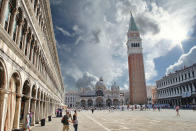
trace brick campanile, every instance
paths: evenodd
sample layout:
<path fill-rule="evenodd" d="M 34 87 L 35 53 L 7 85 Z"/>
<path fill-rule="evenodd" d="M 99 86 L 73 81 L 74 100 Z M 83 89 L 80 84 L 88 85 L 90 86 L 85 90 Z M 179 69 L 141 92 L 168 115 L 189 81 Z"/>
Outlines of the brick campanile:
<path fill-rule="evenodd" d="M 144 66 L 143 62 L 142 43 L 142 39 L 140 38 L 140 34 L 133 17 L 131 13 L 131 17 L 129 25 L 129 29 L 127 35 L 128 39 L 127 44 L 128 61 L 129 75 L 129 84 L 130 100 L 130 104 L 146 104 L 147 102 L 147 96 L 145 79 Z"/>

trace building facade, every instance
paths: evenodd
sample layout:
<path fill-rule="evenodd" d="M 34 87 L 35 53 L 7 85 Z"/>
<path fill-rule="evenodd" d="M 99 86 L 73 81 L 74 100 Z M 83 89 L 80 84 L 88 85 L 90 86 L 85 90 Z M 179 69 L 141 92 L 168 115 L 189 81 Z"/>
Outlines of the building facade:
<path fill-rule="evenodd" d="M 140 38 L 140 34 L 133 17 L 131 13 L 131 16 L 128 33 L 127 34 L 128 39 L 127 44 L 128 52 L 127 50 L 128 56 L 128 60 L 129 78 L 129 82 L 130 100 L 130 104 L 146 104 L 147 102 L 147 97 L 146 86 L 144 70 L 143 58 L 142 47 L 142 39 Z"/>
<path fill-rule="evenodd" d="M 92 89 L 88 88 L 81 88 L 81 90 L 79 94 L 79 98 L 80 106 L 83 107 L 102 107 L 100 108 L 106 107 L 110 107 L 112 106 L 117 107 L 124 104 L 125 102 L 124 98 L 124 94 L 120 93 L 120 89 L 118 85 L 114 82 L 112 86 L 111 85 L 111 89 L 107 89 L 104 83 L 102 78 L 100 78 L 100 80 L 96 83 L 95 88 Z"/>
<path fill-rule="evenodd" d="M 63 98 L 64 89 L 61 74 L 58 58 L 55 39 L 54 35 L 50 9 L 50 5 L 48 0 L 0 0 L 0 131 L 8 131 L 16 129 L 25 128 L 26 126 L 26 117 L 28 112 L 33 112 L 31 125 L 39 123 L 41 119 L 45 119 L 54 114 L 55 112 L 55 108 L 59 107 L 63 102 L 62 96 Z"/>
<path fill-rule="evenodd" d="M 150 104 L 156 104 L 157 100 L 157 87 L 153 85 L 148 85 L 150 86 L 147 86 L 146 90 L 147 88 L 147 103 Z"/>
<path fill-rule="evenodd" d="M 155 87 L 153 88 L 152 89 L 152 104 L 157 104 L 157 98 L 158 100 L 157 95 L 157 88 Z"/>
<path fill-rule="evenodd" d="M 77 104 L 78 100 L 79 102 L 78 98 L 79 100 L 79 96 L 77 92 L 71 91 L 66 93 L 65 94 L 65 104 L 68 108 L 72 108 L 77 107 L 78 102 Z"/>
<path fill-rule="evenodd" d="M 193 66 L 188 67 L 184 67 L 183 69 L 175 71 L 174 73 L 171 73 L 161 79 L 156 82 L 157 87 L 158 101 L 159 104 L 168 104 L 171 106 L 178 105 L 183 106 L 188 105 L 192 105 L 196 104 L 196 64 L 191 65 Z"/>

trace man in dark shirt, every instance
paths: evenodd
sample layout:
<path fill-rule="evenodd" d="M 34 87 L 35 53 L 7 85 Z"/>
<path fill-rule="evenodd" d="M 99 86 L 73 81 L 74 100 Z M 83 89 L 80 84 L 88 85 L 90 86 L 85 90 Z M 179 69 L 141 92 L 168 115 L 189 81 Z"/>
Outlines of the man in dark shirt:
<path fill-rule="evenodd" d="M 64 115 L 61 121 L 63 124 L 63 131 L 69 131 L 69 122 L 71 122 L 69 119 L 69 112 L 66 112 L 66 115 Z"/>

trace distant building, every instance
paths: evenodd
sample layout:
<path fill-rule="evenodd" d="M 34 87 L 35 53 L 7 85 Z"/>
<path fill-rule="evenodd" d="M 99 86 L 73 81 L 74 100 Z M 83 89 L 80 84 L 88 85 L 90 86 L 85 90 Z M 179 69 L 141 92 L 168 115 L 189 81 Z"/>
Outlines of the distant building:
<path fill-rule="evenodd" d="M 152 104 L 157 104 L 157 90 L 156 86 L 154 87 L 153 87 L 151 91 L 152 91 Z"/>
<path fill-rule="evenodd" d="M 147 103 L 150 104 L 156 104 L 157 98 L 157 87 L 153 85 L 151 86 L 147 86 Z"/>
<path fill-rule="evenodd" d="M 127 50 L 128 56 L 128 60 L 129 78 L 129 82 L 130 100 L 130 104 L 146 104 L 147 102 L 147 97 L 146 88 L 145 77 L 143 59 L 142 44 L 142 40 L 140 36 L 140 34 L 133 17 L 131 13 L 129 28 L 127 35 L 128 39 L 127 43 L 127 47 L 128 51 Z"/>
<path fill-rule="evenodd" d="M 107 89 L 104 83 L 102 78 L 100 78 L 100 80 L 96 83 L 95 88 L 81 88 L 79 94 L 79 99 L 81 108 L 82 107 L 108 107 L 113 106 L 117 107 L 125 103 L 124 97 L 124 93 L 120 92 L 120 89 L 118 85 L 114 82 L 112 86 L 111 85 L 111 89 Z"/>
<path fill-rule="evenodd" d="M 73 91 L 69 91 L 71 92 L 67 92 L 65 95 L 65 105 L 70 108 L 77 107 L 77 105 L 78 97 L 79 97 L 77 92 Z"/>
<path fill-rule="evenodd" d="M 175 71 L 174 73 L 171 73 L 166 76 L 165 76 L 156 82 L 157 87 L 158 99 L 158 103 L 161 104 L 168 104 L 172 106 L 175 105 L 189 105 L 196 104 L 196 64 L 191 65 L 193 66 L 188 67 L 184 67 L 183 69 Z"/>

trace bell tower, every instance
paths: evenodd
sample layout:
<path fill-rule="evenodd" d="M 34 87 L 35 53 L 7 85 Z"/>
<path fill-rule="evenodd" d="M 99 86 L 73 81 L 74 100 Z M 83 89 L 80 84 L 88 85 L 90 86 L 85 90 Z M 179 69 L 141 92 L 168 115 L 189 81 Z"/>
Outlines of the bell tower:
<path fill-rule="evenodd" d="M 143 61 L 142 44 L 142 40 L 140 36 L 140 34 L 133 17 L 131 12 L 131 15 L 128 32 L 127 35 L 128 39 L 127 44 L 128 64 L 129 74 L 129 84 L 130 100 L 130 104 L 146 104 L 147 102 L 146 84 L 145 79 L 144 66 Z"/>

